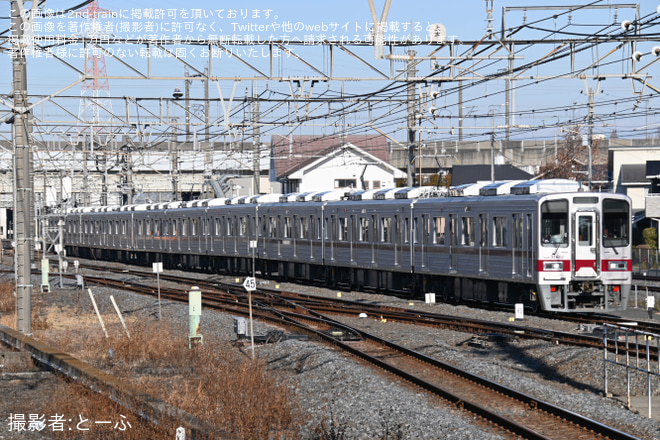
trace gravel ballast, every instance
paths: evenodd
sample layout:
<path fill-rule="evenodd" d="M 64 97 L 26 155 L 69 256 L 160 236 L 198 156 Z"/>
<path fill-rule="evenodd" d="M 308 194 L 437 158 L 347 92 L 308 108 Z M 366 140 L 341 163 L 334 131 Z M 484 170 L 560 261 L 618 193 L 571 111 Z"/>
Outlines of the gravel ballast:
<path fill-rule="evenodd" d="M 273 370 L 292 376 L 296 394 L 301 406 L 312 415 L 310 425 L 304 428 L 309 437 L 322 420 L 344 432 L 346 439 L 404 438 L 409 439 L 492 439 L 505 438 L 476 422 L 473 415 L 449 405 L 330 346 L 311 340 L 293 339 L 283 342 L 256 347 L 256 353 Z M 543 341 L 512 340 L 505 344 L 491 344 L 486 348 L 477 348 L 464 343 L 472 334 L 381 321 L 375 317 L 361 318 L 357 317 L 333 317 L 338 320 L 505 385 L 645 439 L 660 439 L 660 423 L 627 409 L 619 399 L 602 397 L 603 385 L 603 354 L 601 350 L 563 346 Z M 365 301 L 438 313 L 502 322 L 508 321 L 512 313 L 490 311 L 464 306 L 415 302 L 388 296 L 354 292 L 341 292 L 344 299 Z M 103 288 L 93 288 L 101 311 L 110 312 L 112 308 L 108 295 L 113 294 L 122 311 L 128 314 L 136 313 L 148 319 L 155 319 L 157 304 L 154 298 Z M 203 334 L 227 341 L 235 340 L 233 315 L 204 310 L 201 327 Z M 87 313 L 94 313 L 88 296 L 73 288 L 71 280 L 60 292 L 53 281 L 51 294 L 36 293 L 51 305 L 65 308 L 74 300 Z M 188 305 L 162 301 L 163 319 L 172 321 L 182 328 L 187 328 L 189 317 Z M 576 324 L 527 316 L 520 325 L 566 331 L 575 331 Z M 617 368 L 609 370 L 609 391 L 625 398 L 626 393 L 625 370 Z M 337 291 L 299 285 L 281 284 L 281 289 L 336 297 Z M 645 395 L 647 376 L 636 374 L 633 383 L 633 394 Z M 274 328 L 256 319 L 255 334 L 264 334 Z M 654 394 L 660 394 L 660 383 L 653 379 Z M 242 349 L 248 355 L 250 349 L 246 344 Z M 273 287 L 276 283 L 271 281 L 263 284 Z"/>

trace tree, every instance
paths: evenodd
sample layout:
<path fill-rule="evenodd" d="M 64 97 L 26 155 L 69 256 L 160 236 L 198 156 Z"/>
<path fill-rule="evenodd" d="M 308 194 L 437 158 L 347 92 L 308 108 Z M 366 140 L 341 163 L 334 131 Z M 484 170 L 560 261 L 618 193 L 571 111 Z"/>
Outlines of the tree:
<path fill-rule="evenodd" d="M 648 248 L 654 249 L 658 249 L 658 236 L 657 229 L 653 227 L 643 229 L 643 235 L 644 243 L 650 247 Z"/>
<path fill-rule="evenodd" d="M 545 179 L 566 179 L 587 182 L 588 178 L 589 153 L 588 148 L 582 145 L 582 135 L 580 127 L 578 126 L 567 131 L 562 143 L 558 146 L 556 157 L 553 155 L 540 167 L 538 178 Z M 599 181 L 606 180 L 607 176 L 606 167 L 596 166 L 598 155 L 599 140 L 593 140 L 592 145 L 592 181 Z"/>
<path fill-rule="evenodd" d="M 558 147 L 556 157 L 552 157 L 545 162 L 540 168 L 539 173 L 539 178 L 548 179 L 568 179 L 575 180 L 576 176 L 572 171 L 581 141 L 581 136 L 578 126 L 576 129 L 566 132 L 563 142 Z"/>

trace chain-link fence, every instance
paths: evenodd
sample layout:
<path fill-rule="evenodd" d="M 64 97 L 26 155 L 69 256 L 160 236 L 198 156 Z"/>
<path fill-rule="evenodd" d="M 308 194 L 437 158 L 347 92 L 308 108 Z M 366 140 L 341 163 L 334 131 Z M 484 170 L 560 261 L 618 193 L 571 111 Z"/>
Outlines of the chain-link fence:
<path fill-rule="evenodd" d="M 657 249 L 648 249 L 636 248 L 633 249 L 632 262 L 632 267 L 633 275 L 656 276 L 660 276 L 660 266 L 659 261 L 660 251 Z"/>

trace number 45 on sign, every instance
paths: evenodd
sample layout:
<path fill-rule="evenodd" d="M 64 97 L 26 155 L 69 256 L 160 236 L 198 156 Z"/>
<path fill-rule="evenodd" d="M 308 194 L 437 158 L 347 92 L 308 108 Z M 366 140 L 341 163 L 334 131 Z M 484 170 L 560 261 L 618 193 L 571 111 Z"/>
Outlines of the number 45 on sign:
<path fill-rule="evenodd" d="M 243 285 L 246 291 L 251 292 L 256 290 L 256 278 L 254 277 L 247 277 L 244 282 Z"/>

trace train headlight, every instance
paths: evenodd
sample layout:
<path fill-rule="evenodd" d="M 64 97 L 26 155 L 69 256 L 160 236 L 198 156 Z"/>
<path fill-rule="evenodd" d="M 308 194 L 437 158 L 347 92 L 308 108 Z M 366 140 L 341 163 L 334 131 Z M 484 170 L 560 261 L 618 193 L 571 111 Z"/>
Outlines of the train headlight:
<path fill-rule="evenodd" d="M 545 261 L 543 264 L 543 270 L 546 271 L 563 271 L 564 269 L 564 265 L 562 261 Z"/>
<path fill-rule="evenodd" d="M 627 271 L 628 267 L 627 262 L 625 261 L 610 261 L 608 265 L 609 272 L 610 271 Z"/>

